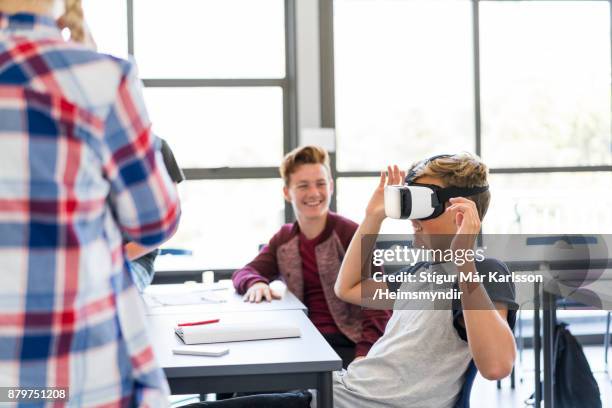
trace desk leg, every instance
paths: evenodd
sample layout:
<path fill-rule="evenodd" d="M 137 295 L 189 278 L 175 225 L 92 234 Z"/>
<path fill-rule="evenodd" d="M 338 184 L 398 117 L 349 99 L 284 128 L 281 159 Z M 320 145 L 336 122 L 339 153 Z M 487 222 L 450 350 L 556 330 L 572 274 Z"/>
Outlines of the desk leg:
<path fill-rule="evenodd" d="M 318 374 L 317 402 L 317 408 L 333 408 L 333 397 L 332 376 L 332 372 L 322 372 Z"/>
<path fill-rule="evenodd" d="M 542 399 L 541 390 L 541 371 L 540 362 L 541 354 L 540 321 L 540 290 L 539 285 L 536 281 L 534 284 L 534 305 L 533 336 L 534 358 L 534 366 L 535 364 L 534 373 L 535 384 L 534 399 L 534 408 L 540 408 Z"/>
<path fill-rule="evenodd" d="M 555 295 L 544 291 L 543 296 L 544 309 L 543 312 L 543 323 L 544 327 L 543 334 L 544 373 L 544 399 L 546 408 L 554 408 L 555 404 L 554 399 L 554 341 L 554 337 L 556 321 L 555 304 Z"/>

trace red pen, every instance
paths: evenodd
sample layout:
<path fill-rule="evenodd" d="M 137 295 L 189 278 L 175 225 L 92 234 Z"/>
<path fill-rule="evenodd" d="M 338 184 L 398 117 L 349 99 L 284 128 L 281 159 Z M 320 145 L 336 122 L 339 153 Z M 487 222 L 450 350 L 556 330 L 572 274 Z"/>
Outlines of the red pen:
<path fill-rule="evenodd" d="M 181 323 L 178 324 L 179 327 L 188 326 L 204 325 L 207 324 L 217 323 L 221 320 L 219 319 L 211 319 L 213 320 L 208 320 L 195 322 Z"/>

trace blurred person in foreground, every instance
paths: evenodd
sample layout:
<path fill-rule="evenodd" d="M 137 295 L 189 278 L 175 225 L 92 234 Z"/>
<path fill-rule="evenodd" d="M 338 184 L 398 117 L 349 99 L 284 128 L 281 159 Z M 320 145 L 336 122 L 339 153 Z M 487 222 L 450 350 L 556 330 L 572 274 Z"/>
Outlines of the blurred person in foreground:
<path fill-rule="evenodd" d="M 145 247 L 159 246 L 175 232 L 180 214 L 177 193 L 163 164 L 158 140 L 153 136 L 135 67 L 132 63 L 95 52 L 90 45 L 64 40 L 60 29 L 70 28 L 74 40 L 91 38 L 82 20 L 82 11 L 77 1 L 70 0 L 67 10 L 63 0 L 0 0 L 0 201 L 0 269 L 5 275 L 0 290 L 0 386 L 25 388 L 62 387 L 69 390 L 69 404 L 75 406 L 167 406 L 168 387 L 162 371 L 156 363 L 146 330 L 142 304 L 129 273 L 122 246 L 124 237 Z"/>

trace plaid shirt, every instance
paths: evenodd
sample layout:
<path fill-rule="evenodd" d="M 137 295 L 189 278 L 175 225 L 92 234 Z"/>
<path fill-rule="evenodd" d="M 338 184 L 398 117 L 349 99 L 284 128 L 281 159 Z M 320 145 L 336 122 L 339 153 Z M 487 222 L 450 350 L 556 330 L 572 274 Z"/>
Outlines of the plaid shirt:
<path fill-rule="evenodd" d="M 51 18 L 26 14 L 0 15 L 0 274 L 0 386 L 37 387 L 69 387 L 69 406 L 167 406 L 167 382 L 154 357 L 146 330 L 142 303 L 130 277 L 122 249 L 122 236 L 145 246 L 159 245 L 175 231 L 180 213 L 176 191 L 164 167 L 157 140 L 153 137 L 134 66 L 129 62 L 93 52 L 80 45 L 65 42 Z"/>

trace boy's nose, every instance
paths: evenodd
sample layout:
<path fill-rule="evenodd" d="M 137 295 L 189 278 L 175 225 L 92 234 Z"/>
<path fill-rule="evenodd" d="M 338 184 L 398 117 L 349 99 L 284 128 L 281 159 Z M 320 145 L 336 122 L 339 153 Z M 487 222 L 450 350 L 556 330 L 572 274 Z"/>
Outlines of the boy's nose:
<path fill-rule="evenodd" d="M 318 190 L 317 186 L 311 186 L 308 188 L 308 192 L 309 196 L 316 195 L 320 194 L 319 193 L 319 188 Z"/>

